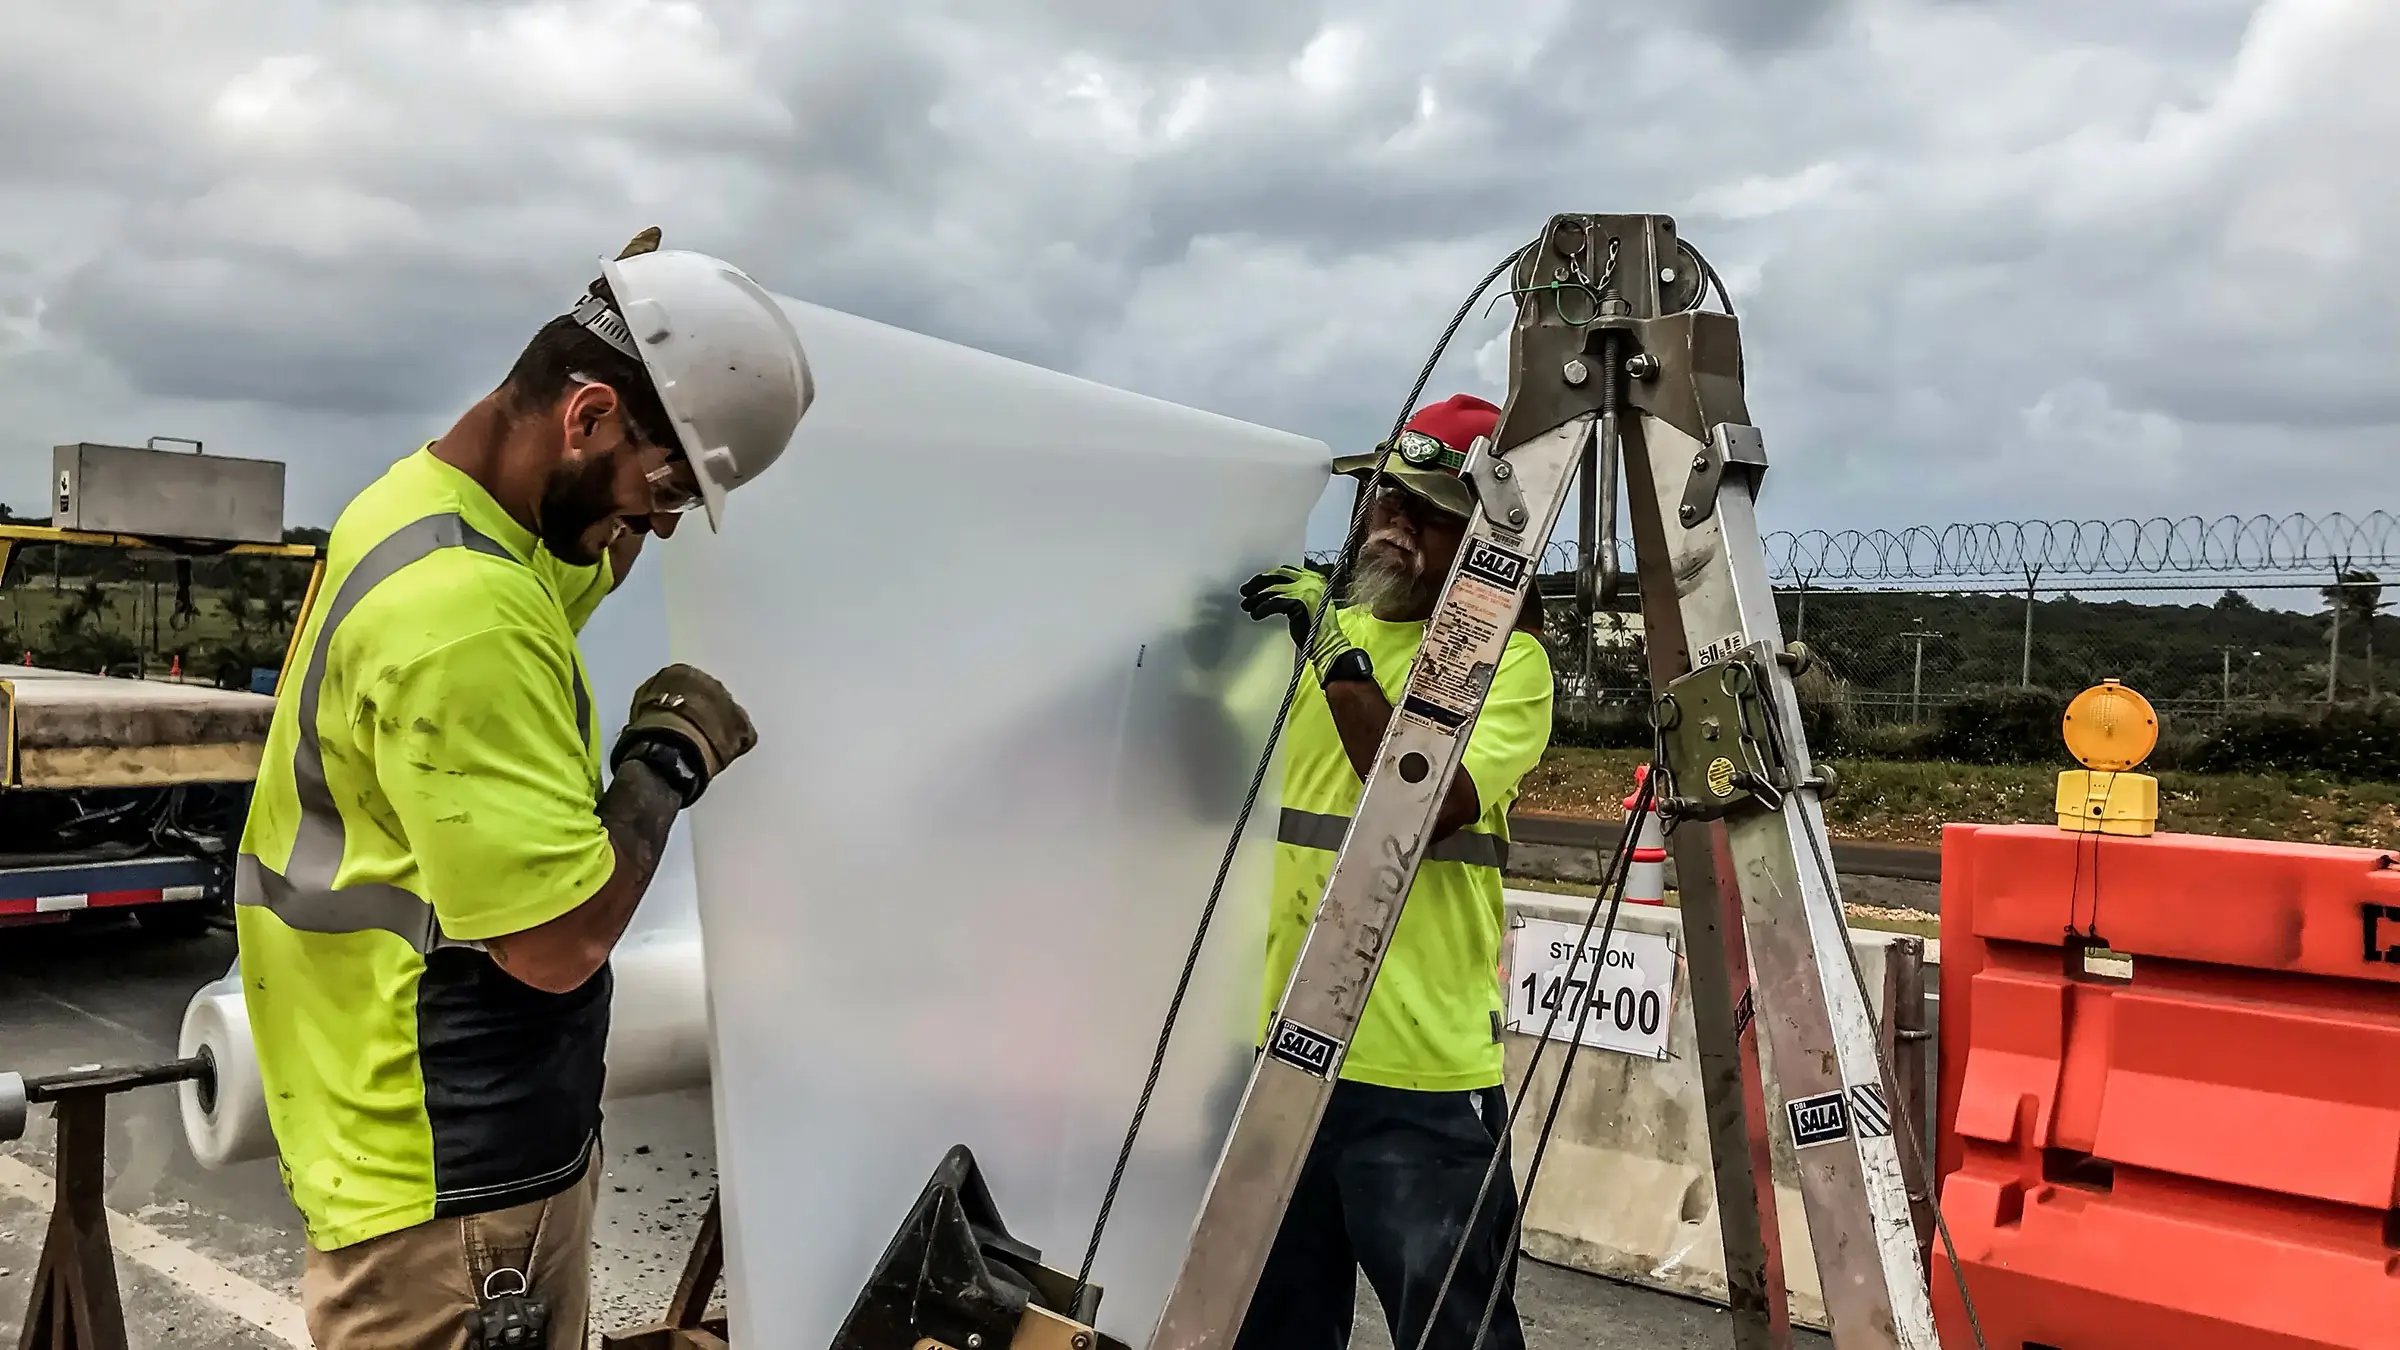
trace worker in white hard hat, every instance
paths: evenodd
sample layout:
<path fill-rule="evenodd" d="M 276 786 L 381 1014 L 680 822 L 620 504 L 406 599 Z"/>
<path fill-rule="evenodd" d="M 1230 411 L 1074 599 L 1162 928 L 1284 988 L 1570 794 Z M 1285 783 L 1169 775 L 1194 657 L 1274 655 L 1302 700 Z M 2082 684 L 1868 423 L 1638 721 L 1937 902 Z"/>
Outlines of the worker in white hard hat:
<path fill-rule="evenodd" d="M 584 1346 L 611 952 L 644 895 L 675 817 L 756 740 L 748 716 L 714 678 L 672 665 L 641 686 L 622 732 L 605 742 L 576 640 L 580 626 L 631 567 L 646 535 L 668 536 L 692 508 L 720 526 L 729 493 L 776 462 L 812 398 L 806 356 L 777 302 L 735 267 L 699 253 L 660 251 L 655 229 L 637 237 L 570 310 L 541 327 L 497 388 L 349 502 L 333 529 L 324 578 L 272 725 L 237 862 L 239 967 L 285 1183 L 307 1226 L 304 1317 L 319 1348 L 429 1350 L 490 1345 Z M 614 775 L 601 791 L 603 745 Z"/>

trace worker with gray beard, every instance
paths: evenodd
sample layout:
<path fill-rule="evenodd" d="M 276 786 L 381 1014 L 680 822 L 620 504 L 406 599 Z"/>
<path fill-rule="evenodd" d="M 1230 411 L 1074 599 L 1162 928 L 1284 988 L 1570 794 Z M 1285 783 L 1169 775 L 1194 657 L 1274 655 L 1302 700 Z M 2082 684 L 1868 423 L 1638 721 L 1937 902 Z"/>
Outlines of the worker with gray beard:
<path fill-rule="evenodd" d="M 1509 809 L 1551 737 L 1552 669 L 1539 635 L 1539 597 L 1529 595 L 1438 812 L 1429 843 L 1238 1339 L 1235 1350 L 1341 1350 L 1350 1338 L 1356 1277 L 1362 1269 L 1383 1307 L 1395 1345 L 1412 1350 L 1431 1320 L 1430 1350 L 1468 1350 L 1495 1280 L 1501 1289 L 1482 1348 L 1523 1350 L 1512 1290 L 1517 1199 L 1505 1158 L 1480 1212 L 1473 1207 L 1489 1161 L 1506 1128 L 1499 964 Z M 1346 590 L 1312 638 L 1310 624 L 1329 579 L 1313 567 L 1278 567 L 1242 587 L 1243 608 L 1254 618 L 1284 617 L 1306 663 L 1283 739 L 1285 774 L 1274 872 L 1260 1036 L 1285 990 L 1386 729 L 1461 543 L 1475 503 L 1460 473 L 1475 438 L 1494 434 L 1500 409 L 1464 393 L 1419 410 L 1394 442 Z M 1437 1310 L 1434 1295 L 1463 1236 L 1465 1245 L 1450 1292 Z M 1368 478 L 1376 454 L 1338 458 L 1335 471 Z"/>

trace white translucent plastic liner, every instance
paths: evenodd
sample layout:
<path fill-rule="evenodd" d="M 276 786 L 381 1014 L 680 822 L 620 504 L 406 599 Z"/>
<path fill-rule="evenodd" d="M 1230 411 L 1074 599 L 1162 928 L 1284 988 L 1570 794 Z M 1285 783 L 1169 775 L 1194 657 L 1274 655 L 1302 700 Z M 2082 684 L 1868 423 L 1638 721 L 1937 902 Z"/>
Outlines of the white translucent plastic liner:
<path fill-rule="evenodd" d="M 713 1072 L 736 1338 L 753 1345 L 825 1346 L 928 1175 L 952 1143 L 973 1147 L 1011 1230 L 1068 1271 L 1076 1266 L 1186 948 L 1292 663 L 1285 627 L 1242 617 L 1234 593 L 1258 569 L 1296 559 L 1331 460 L 1324 444 L 1132 395 L 804 304 L 786 303 L 816 375 L 817 399 L 783 462 L 733 497 L 722 536 L 695 530 L 665 551 L 673 651 L 722 678 L 755 716 L 762 742 L 696 808 L 693 839 L 714 1026 Z M 1097 1269 L 1104 1329 L 1138 1344 L 1155 1321 L 1251 1057 L 1277 793 L 1269 776 Z"/>

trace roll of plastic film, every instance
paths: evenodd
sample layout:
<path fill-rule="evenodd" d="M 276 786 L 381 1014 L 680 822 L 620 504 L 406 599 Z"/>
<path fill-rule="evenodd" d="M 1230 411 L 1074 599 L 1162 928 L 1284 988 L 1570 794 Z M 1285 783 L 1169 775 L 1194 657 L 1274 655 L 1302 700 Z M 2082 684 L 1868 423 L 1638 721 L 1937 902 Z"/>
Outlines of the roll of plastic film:
<path fill-rule="evenodd" d="M 179 1037 L 178 1056 L 208 1055 L 215 1069 L 209 1083 L 186 1081 L 177 1087 L 187 1142 L 197 1160 L 212 1169 L 275 1156 L 276 1146 L 267 1117 L 266 1101 L 242 995 L 238 963 L 224 977 L 200 989 L 187 1006 Z"/>
<path fill-rule="evenodd" d="M 21 1075 L 13 1072 L 0 1072 L 0 1142 L 8 1142 L 21 1138 L 26 1127 L 28 1114 L 28 1102 L 25 1084 Z"/>
<path fill-rule="evenodd" d="M 614 979 L 604 1096 L 611 1099 L 630 1098 L 708 1086 L 710 1069 L 708 1014 L 701 943 L 696 931 L 658 932 L 626 938 L 610 957 Z"/>
<path fill-rule="evenodd" d="M 709 1079 L 709 1048 L 704 974 L 699 938 L 689 932 L 664 932 L 628 938 L 611 957 L 615 979 L 605 1096 L 625 1098 L 707 1086 Z M 178 1087 L 186 1139 L 196 1159 L 211 1170 L 275 1156 L 276 1150 L 237 966 L 197 992 L 187 1007 L 178 1046 L 180 1056 L 209 1055 L 216 1067 L 211 1085 L 184 1082 Z M 6 1095 L 0 1092 L 0 1127 L 5 1127 Z"/>

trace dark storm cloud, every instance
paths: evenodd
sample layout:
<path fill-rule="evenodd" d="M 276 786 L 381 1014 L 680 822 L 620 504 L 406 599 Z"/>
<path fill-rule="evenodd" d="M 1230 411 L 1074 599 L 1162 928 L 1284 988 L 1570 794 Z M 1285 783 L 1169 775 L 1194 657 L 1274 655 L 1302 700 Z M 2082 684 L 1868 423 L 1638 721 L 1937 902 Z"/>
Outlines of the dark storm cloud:
<path fill-rule="evenodd" d="M 33 9 L 0 53 L 0 257 L 0 374 L 14 439 L 0 441 L 0 495 L 30 495 L 42 445 L 116 425 L 197 425 L 294 458 L 295 514 L 319 516 L 411 437 L 438 432 L 634 228 L 737 259 L 774 288 L 901 325 L 1350 445 L 1372 441 L 1466 286 L 1556 209 L 1671 210 L 1735 286 L 1749 344 L 1753 407 L 1778 455 L 1769 513 L 1795 524 L 2078 511 L 2071 475 L 2098 461 L 2123 465 L 2128 510 L 2320 509 L 2390 493 L 2391 477 L 2364 451 L 2393 424 L 2400 205 L 2372 172 L 2400 149 L 2400 112 L 2385 71 L 2400 52 L 2400 15 L 2369 0 L 1709 0 L 1664 23 L 1640 9 L 1543 0 L 1463 7 L 1440 0 L 1238 0 L 1202 7 L 1015 0 L 704 6 L 673 0 L 421 1 L 304 7 L 212 0 L 165 9 L 102 0 Z M 1499 393 L 1498 315 L 1471 321 L 1436 382 Z"/>
<path fill-rule="evenodd" d="M 1682 20 L 1732 49 L 1743 52 L 1771 51 L 1791 46 L 1826 28 L 1844 7 L 1842 0 L 1692 0 Z"/>
<path fill-rule="evenodd" d="M 102 351 L 138 393 L 165 398 L 242 400 L 308 410 L 378 414 L 421 409 L 427 388 L 452 390 L 493 381 L 549 308 L 560 308 L 562 297 L 529 276 L 488 269 L 481 275 L 394 268 L 383 270 L 227 247 L 207 256 L 122 253 L 78 270 L 61 290 L 45 321 L 93 351 Z M 529 316 L 516 332 L 481 324 L 446 341 L 430 340 L 459 312 L 487 306 L 496 314 L 513 312 Z"/>

